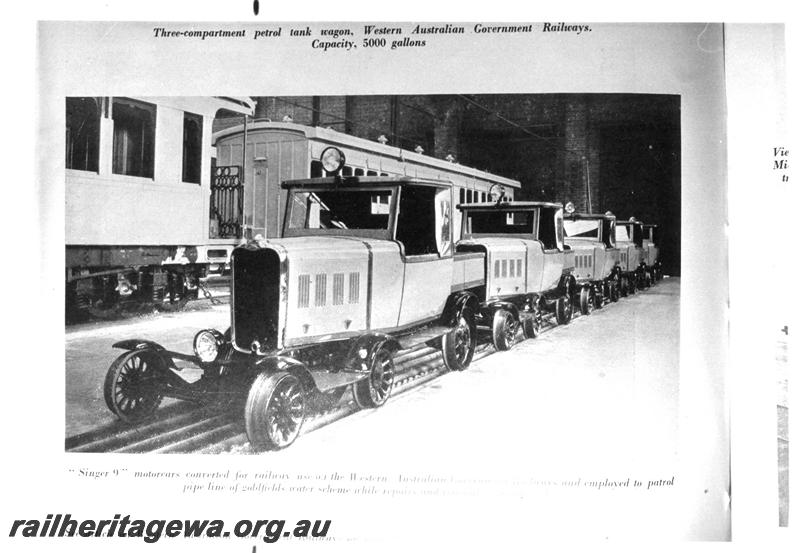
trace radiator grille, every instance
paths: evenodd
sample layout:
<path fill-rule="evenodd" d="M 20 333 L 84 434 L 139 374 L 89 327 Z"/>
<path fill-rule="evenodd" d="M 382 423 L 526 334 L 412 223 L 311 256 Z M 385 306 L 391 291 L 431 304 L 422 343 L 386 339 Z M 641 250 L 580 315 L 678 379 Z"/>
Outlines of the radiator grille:
<path fill-rule="evenodd" d="M 327 275 L 324 273 L 320 273 L 315 276 L 315 306 L 319 307 L 325 305 L 326 303 Z"/>
<path fill-rule="evenodd" d="M 310 295 L 310 275 L 306 274 L 300 274 L 298 278 L 298 307 L 303 308 L 309 307 Z"/>
<path fill-rule="evenodd" d="M 353 304 L 359 302 L 360 279 L 360 274 L 357 272 L 353 272 L 349 274 L 349 303 Z"/>
<path fill-rule="evenodd" d="M 342 305 L 344 302 L 344 273 L 337 273 L 333 275 L 332 305 Z"/>

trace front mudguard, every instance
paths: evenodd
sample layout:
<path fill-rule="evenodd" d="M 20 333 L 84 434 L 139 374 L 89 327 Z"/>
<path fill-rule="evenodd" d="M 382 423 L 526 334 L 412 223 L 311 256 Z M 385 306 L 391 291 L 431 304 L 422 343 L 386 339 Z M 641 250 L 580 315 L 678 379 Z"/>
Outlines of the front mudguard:
<path fill-rule="evenodd" d="M 479 313 L 480 307 L 477 296 L 473 293 L 465 291 L 453 294 L 447 300 L 441 319 L 441 324 L 450 327 L 455 327 L 462 313 L 466 310 L 471 310 L 473 317 Z"/>

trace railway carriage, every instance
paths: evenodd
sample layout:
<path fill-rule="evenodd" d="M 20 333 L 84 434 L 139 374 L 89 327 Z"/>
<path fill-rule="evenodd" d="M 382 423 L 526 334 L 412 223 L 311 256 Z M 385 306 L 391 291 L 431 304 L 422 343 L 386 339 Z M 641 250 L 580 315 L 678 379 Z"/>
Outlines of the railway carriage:
<path fill-rule="evenodd" d="M 411 151 L 388 145 L 382 137 L 375 141 L 353 136 L 330 129 L 287 122 L 257 121 L 215 132 L 215 179 L 212 183 L 211 225 L 213 242 L 217 245 L 214 251 L 220 261 L 225 259 L 242 238 L 248 239 L 258 235 L 268 238 L 279 236 L 285 220 L 287 192 L 280 186 L 285 180 L 339 176 L 344 177 L 404 177 L 450 181 L 453 185 L 459 203 L 475 203 L 487 200 L 492 186 L 502 186 L 508 199 L 512 199 L 521 185 L 519 181 L 505 178 L 459 164 L 425 155 L 419 151 Z M 325 170 L 319 155 L 328 147 L 334 147 L 346 157 L 346 164 L 334 173 Z M 456 232 L 460 231 L 460 213 L 455 212 L 453 224 Z M 230 174 L 241 178 L 231 179 Z M 238 186 L 231 186 L 232 179 Z"/>
<path fill-rule="evenodd" d="M 606 299 L 615 303 L 619 299 L 620 279 L 620 252 L 616 245 L 616 218 L 610 214 L 575 213 L 568 203 L 564 222 L 565 242 L 575 253 L 575 268 L 574 275 L 580 290 L 578 299 L 580 309 L 583 314 L 588 314 L 595 308 L 601 308 Z"/>
<path fill-rule="evenodd" d="M 244 116 L 252 113 L 255 104 L 248 98 L 218 97 L 67 97 L 66 101 L 65 210 L 65 267 L 68 316 L 87 309 L 101 315 L 123 304 L 154 303 L 168 308 L 180 306 L 197 293 L 197 287 L 209 263 L 208 219 L 212 124 L 215 117 Z"/>
<path fill-rule="evenodd" d="M 645 287 L 645 251 L 643 241 L 643 224 L 632 216 L 628 221 L 616 221 L 616 241 L 620 251 L 621 287 L 620 295 L 624 297 L 630 294 L 635 294 L 637 289 Z"/>
<path fill-rule="evenodd" d="M 206 276 L 220 274 L 230 268 L 230 254 L 237 245 L 258 235 L 269 238 L 280 236 L 287 205 L 287 192 L 279 186 L 284 180 L 336 176 L 397 176 L 453 182 L 457 198 L 471 202 L 486 198 L 490 186 L 502 184 L 511 198 L 521 183 L 443 160 L 330 130 L 295 124 L 260 121 L 247 123 L 255 104 L 250 98 L 205 97 L 71 97 L 66 100 L 66 297 L 68 317 L 88 311 L 103 317 L 121 309 L 155 305 L 163 309 L 178 309 L 197 296 Z M 348 163 L 333 174 L 324 169 L 318 155 L 330 145 L 347 154 Z M 215 119 L 242 118 L 243 124 L 212 134 Z M 458 213 L 454 213 L 454 228 L 458 229 Z"/>
<path fill-rule="evenodd" d="M 229 331 L 205 330 L 195 335 L 193 356 L 170 351 L 151 341 L 136 339 L 115 343 L 114 347 L 126 350 L 109 368 L 104 389 L 107 406 L 123 420 L 133 422 L 149 417 L 165 396 L 198 401 L 227 390 L 245 397 L 245 426 L 252 445 L 259 450 L 287 447 L 298 436 L 311 401 L 322 396 L 334 401 L 349 387 L 360 407 L 378 407 L 388 399 L 394 384 L 394 352 L 434 344 L 441 349 L 446 367 L 461 371 L 470 364 L 476 344 L 475 320 L 480 305 L 474 290 L 483 284 L 484 256 L 455 250 L 453 243 L 452 208 L 456 195 L 452 182 L 408 177 L 340 176 L 288 181 L 282 187 L 286 194 L 286 215 L 280 239 L 256 237 L 234 250 L 232 257 L 231 324 Z M 203 377 L 193 383 L 181 378 L 176 359 L 202 368 Z M 322 156 L 332 173 L 340 169 L 344 158 L 336 149 Z"/>
<path fill-rule="evenodd" d="M 574 267 L 574 253 L 564 242 L 562 205 L 557 203 L 537 202 L 506 202 L 501 199 L 496 202 L 457 206 L 463 212 L 462 225 L 462 237 L 457 246 L 457 252 L 480 253 L 485 259 L 483 278 L 486 282 L 479 290 L 480 308 L 478 315 L 478 323 L 491 328 L 494 346 L 499 350 L 509 349 L 514 343 L 520 324 L 526 337 L 534 337 L 539 333 L 543 311 L 553 311 L 559 324 L 567 324 L 572 316 L 576 281 L 572 274 Z"/>

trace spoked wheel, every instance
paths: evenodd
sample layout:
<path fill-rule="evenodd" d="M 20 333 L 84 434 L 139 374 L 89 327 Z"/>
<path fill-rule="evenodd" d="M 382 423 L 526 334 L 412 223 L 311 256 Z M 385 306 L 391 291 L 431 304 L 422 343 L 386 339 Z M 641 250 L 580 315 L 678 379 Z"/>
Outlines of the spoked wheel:
<path fill-rule="evenodd" d="M 542 311 L 538 299 L 533 305 L 532 312 L 529 316 L 522 319 L 523 332 L 526 339 L 535 338 L 540 334 L 542 323 Z"/>
<path fill-rule="evenodd" d="M 384 404 L 390 396 L 394 382 L 395 371 L 392 352 L 385 347 L 380 347 L 373 357 L 371 364 L 369 377 L 353 384 L 353 393 L 356 403 L 362 408 L 371 408 L 378 407 Z"/>
<path fill-rule="evenodd" d="M 250 388 L 245 408 L 245 428 L 252 447 L 258 451 L 284 448 L 292 444 L 299 434 L 305 417 L 306 404 L 305 391 L 301 382 L 296 376 L 286 372 L 262 372 L 255 380 Z"/>
<path fill-rule="evenodd" d="M 117 358 L 109 368 L 104 384 L 104 398 L 109 409 L 125 422 L 131 423 L 141 421 L 152 415 L 162 401 L 163 382 L 159 374 L 162 369 L 162 360 L 154 353 L 150 351 L 128 351 Z"/>
<path fill-rule="evenodd" d="M 594 308 L 595 300 L 594 295 L 590 287 L 582 287 L 580 294 L 580 308 L 581 314 L 585 315 L 589 315 Z"/>
<path fill-rule="evenodd" d="M 510 349 L 514 344 L 516 340 L 516 335 L 519 328 L 519 323 L 514 315 L 506 309 L 498 309 L 495 313 L 493 318 L 492 335 L 493 343 L 497 351 L 504 351 Z"/>
<path fill-rule="evenodd" d="M 473 357 L 477 341 L 477 336 L 475 326 L 473 313 L 468 309 L 464 309 L 459 315 L 455 327 L 442 337 L 442 353 L 444 364 L 449 370 L 460 371 L 465 370 L 469 365 Z"/>

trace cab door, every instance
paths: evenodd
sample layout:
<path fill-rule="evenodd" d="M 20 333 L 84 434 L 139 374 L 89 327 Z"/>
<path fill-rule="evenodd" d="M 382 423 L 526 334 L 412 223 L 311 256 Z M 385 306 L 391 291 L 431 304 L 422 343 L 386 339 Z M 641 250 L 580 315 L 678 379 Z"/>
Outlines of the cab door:
<path fill-rule="evenodd" d="M 544 265 L 541 291 L 551 290 L 557 287 L 561 279 L 566 263 L 567 254 L 564 250 L 563 223 L 563 214 L 561 208 L 551 207 L 542 207 L 538 220 L 538 239 L 542 243 L 544 251 Z"/>
<path fill-rule="evenodd" d="M 397 326 L 403 327 L 435 319 L 441 315 L 451 290 L 453 265 L 452 250 L 452 189 L 420 185 L 401 185 L 397 222 L 396 239 L 400 244 L 403 260 L 403 285 L 400 310 Z"/>

